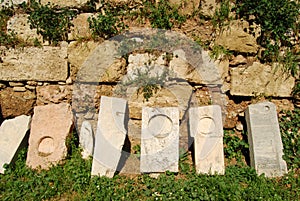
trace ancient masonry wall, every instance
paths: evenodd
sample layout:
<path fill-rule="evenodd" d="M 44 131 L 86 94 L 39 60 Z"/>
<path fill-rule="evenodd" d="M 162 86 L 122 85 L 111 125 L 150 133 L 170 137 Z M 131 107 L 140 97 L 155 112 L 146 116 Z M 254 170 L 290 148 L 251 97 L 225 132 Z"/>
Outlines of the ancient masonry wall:
<path fill-rule="evenodd" d="M 61 42 L 56 46 L 48 45 L 34 29 L 30 29 L 27 19 L 27 15 L 19 13 L 10 18 L 7 24 L 7 29 L 15 32 L 17 36 L 29 44 L 36 40 L 40 41 L 42 47 L 29 46 L 12 48 L 0 46 L 0 100 L 1 122 L 5 119 L 9 119 L 23 114 L 32 115 L 34 106 L 65 102 L 72 104 L 72 93 L 77 73 L 85 61 L 101 42 L 92 40 L 91 33 L 87 19 L 96 13 L 85 13 L 84 8 L 87 4 L 88 0 L 70 0 L 66 1 L 48 0 L 41 0 L 42 4 L 49 3 L 63 7 L 69 7 L 81 10 L 80 14 L 72 21 L 73 25 L 66 41 Z M 285 74 L 280 70 L 274 71 L 272 66 L 260 63 L 257 58 L 260 48 L 255 41 L 259 35 L 259 28 L 256 26 L 257 35 L 250 34 L 245 31 L 252 28 L 247 21 L 233 20 L 230 28 L 215 36 L 215 45 L 220 45 L 237 53 L 232 56 L 220 58 L 215 61 L 222 78 L 222 92 L 225 96 L 227 105 L 224 128 L 230 129 L 243 130 L 244 111 L 248 105 L 264 97 L 271 97 L 271 101 L 276 104 L 278 110 L 291 109 L 295 106 L 291 103 L 291 95 L 296 79 Z M 131 53 L 127 59 L 121 58 L 115 60 L 112 65 L 107 67 L 108 72 L 96 88 L 95 102 L 96 110 L 99 105 L 101 95 L 111 96 L 116 85 L 129 70 L 140 65 L 141 61 L 150 61 L 155 56 L 148 53 Z M 175 95 L 162 88 L 145 102 L 141 94 L 132 96 L 128 103 L 130 119 L 141 124 L 142 106 L 155 106 L 159 107 L 178 106 L 178 100 L 173 99 Z M 194 79 L 193 75 L 188 73 L 189 65 L 176 56 L 185 53 L 178 49 L 178 54 L 173 56 L 168 64 L 184 74 L 186 79 L 194 93 L 193 106 L 211 105 L 211 92 L 201 80 Z M 205 21 L 205 28 L 194 21 L 187 21 L 180 29 L 173 30 L 182 33 L 186 33 L 187 38 L 196 35 L 203 39 L 210 39 L 214 35 L 212 25 Z M 211 16 L 218 3 L 213 0 L 202 2 L 194 0 L 188 3 L 182 12 L 190 15 L 194 8 L 200 8 L 202 13 L 207 16 Z M 130 3 L 126 0 L 115 0 L 114 3 Z M 13 4 L 21 4 L 21 0 L 14 0 Z M 141 27 L 151 27 L 146 24 L 141 24 Z M 160 54 L 156 59 L 163 58 Z M 172 0 L 171 3 L 178 3 Z M 99 2 L 96 6 L 100 7 Z"/>

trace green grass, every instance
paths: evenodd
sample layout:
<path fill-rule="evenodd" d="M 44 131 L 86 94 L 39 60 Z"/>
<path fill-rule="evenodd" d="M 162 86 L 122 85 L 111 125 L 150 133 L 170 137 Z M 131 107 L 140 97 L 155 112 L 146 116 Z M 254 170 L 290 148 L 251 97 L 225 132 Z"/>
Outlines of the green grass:
<path fill-rule="evenodd" d="M 85 160 L 81 159 L 80 150 L 77 146 L 78 141 L 75 134 L 70 143 L 69 155 L 64 164 L 53 167 L 49 170 L 36 171 L 27 168 L 25 164 L 26 158 L 26 149 L 20 153 L 15 165 L 8 166 L 4 175 L 0 175 L 0 200 L 58 200 L 62 199 L 69 200 L 281 200 L 300 200 L 300 194 L 299 163 L 296 159 L 295 155 L 299 154 L 299 146 L 291 144 L 296 141 L 299 125 L 299 110 L 292 112 L 287 112 L 280 118 L 286 157 L 290 169 L 289 173 L 280 178 L 272 179 L 266 178 L 262 175 L 258 177 L 255 170 L 245 165 L 227 166 L 225 175 L 216 175 L 212 176 L 196 174 L 194 168 L 188 162 L 188 157 L 183 152 L 179 163 L 180 170 L 178 174 L 167 172 L 160 175 L 158 179 L 151 178 L 147 175 L 129 176 L 123 176 L 117 175 L 111 179 L 104 177 L 90 177 L 92 160 Z M 225 154 L 226 158 L 239 157 L 243 154 L 243 149 L 247 148 L 246 142 L 233 136 L 231 132 L 226 132 L 224 139 L 226 145 L 230 145 L 230 147 L 225 147 Z"/>

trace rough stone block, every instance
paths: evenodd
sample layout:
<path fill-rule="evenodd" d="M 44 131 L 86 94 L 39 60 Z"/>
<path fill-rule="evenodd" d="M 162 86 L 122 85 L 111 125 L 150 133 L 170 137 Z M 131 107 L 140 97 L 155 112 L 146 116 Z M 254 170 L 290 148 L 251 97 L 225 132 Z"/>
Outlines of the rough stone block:
<path fill-rule="evenodd" d="M 83 121 L 83 123 L 82 123 L 79 135 L 79 140 L 80 146 L 81 146 L 83 150 L 81 154 L 82 154 L 82 158 L 87 159 L 85 158 L 89 158 L 88 157 L 93 155 L 94 147 L 94 137 L 92 125 L 87 121 Z"/>
<path fill-rule="evenodd" d="M 30 167 L 35 169 L 38 168 L 47 169 L 53 165 L 55 165 L 63 160 L 67 155 L 67 148 L 66 141 L 69 136 L 72 129 L 73 121 L 73 116 L 70 105 L 65 103 L 59 104 L 53 104 L 42 106 L 36 106 L 34 109 L 34 114 L 32 119 L 30 135 L 29 140 L 29 145 L 26 164 Z"/>
<path fill-rule="evenodd" d="M 40 81 L 65 81 L 68 75 L 67 54 L 67 48 L 64 44 L 59 47 L 55 47 L 45 46 L 42 48 L 32 47 L 28 47 L 12 49 L 6 50 L 5 47 L 0 47 L 0 56 L 2 61 L 0 64 L 0 80 L 7 81 L 25 81 L 29 80 Z"/>
<path fill-rule="evenodd" d="M 245 96 L 256 96 L 262 94 L 266 96 L 290 97 L 296 79 L 284 72 L 283 66 L 273 66 L 261 64 L 258 62 L 254 62 L 251 66 L 245 67 L 239 67 L 231 69 L 231 88 L 230 92 L 232 95 Z"/>
<path fill-rule="evenodd" d="M 74 7 L 79 8 L 84 6 L 90 1 L 88 0 L 62 0 L 64 1 L 60 0 L 40 0 L 40 3 L 44 5 L 48 4 L 49 2 L 52 6 L 53 5 L 61 7 Z"/>
<path fill-rule="evenodd" d="M 191 136 L 194 138 L 194 145 L 196 173 L 215 174 L 224 174 L 225 170 L 224 162 L 223 141 L 223 129 L 221 107 L 218 105 L 213 105 L 209 106 L 205 106 L 201 107 L 190 108 L 189 113 L 189 128 Z"/>
<path fill-rule="evenodd" d="M 179 112 L 178 108 L 174 107 L 156 108 L 144 107 L 142 111 L 142 124 L 141 147 L 141 161 L 140 166 L 141 172 L 148 173 L 155 173 L 164 172 L 168 170 L 172 172 L 178 172 L 179 148 Z"/>
<path fill-rule="evenodd" d="M 74 26 L 72 27 L 71 28 L 71 33 L 68 34 L 68 40 L 75 40 L 81 38 L 91 38 L 92 36 L 91 31 L 89 27 L 88 18 L 93 16 L 93 14 L 91 13 L 84 13 L 76 16 L 76 18 L 72 20 L 72 22 Z"/>
<path fill-rule="evenodd" d="M 28 22 L 28 15 L 26 14 L 16 14 L 18 15 L 14 15 L 7 23 L 7 30 L 9 31 L 13 31 L 16 35 L 18 38 L 22 40 L 28 44 L 34 45 L 34 40 L 38 40 L 41 44 L 43 43 L 43 39 L 42 36 L 37 34 L 37 30 L 36 29 L 32 29 L 31 30 L 30 25 Z"/>
<path fill-rule="evenodd" d="M 10 118 L 22 115 L 29 115 L 32 113 L 34 104 L 35 104 L 35 100 L 36 96 L 34 92 L 30 91 L 20 92 L 16 92 L 11 88 L 5 88 L 0 91 L 0 106 L 1 104 L 0 110 L 3 116 L 3 118 Z"/>
<path fill-rule="evenodd" d="M 222 31 L 222 33 L 218 36 L 217 37 L 215 41 L 215 45 L 219 45 L 231 50 L 239 52 L 252 53 L 257 53 L 258 47 L 256 40 L 254 36 L 246 32 L 243 30 L 249 28 L 249 23 L 245 21 L 235 20 L 233 21 L 232 21 L 230 25 L 230 29 Z"/>
<path fill-rule="evenodd" d="M 4 170 L 3 165 L 6 164 L 10 164 L 14 160 L 17 155 L 18 149 L 22 147 L 22 145 L 28 142 L 25 142 L 26 138 L 26 134 L 30 127 L 30 122 L 31 118 L 32 117 L 23 115 L 9 120 L 5 120 L 2 124 L 0 128 L 0 173 L 4 173 Z"/>
<path fill-rule="evenodd" d="M 286 162 L 282 159 L 283 153 L 283 148 L 278 121 L 275 104 L 268 102 L 263 102 L 257 104 L 249 105 L 245 113 L 246 117 L 247 126 L 249 143 L 250 147 L 250 158 L 251 166 L 256 169 L 257 173 L 260 174 L 264 173 L 268 177 L 272 177 L 281 176 L 287 172 L 287 167 Z"/>
<path fill-rule="evenodd" d="M 101 99 L 100 109 L 98 119 L 98 123 L 95 138 L 95 144 L 93 160 L 91 175 L 98 176 L 114 177 L 115 170 L 116 172 L 121 157 L 122 151 L 126 136 L 127 132 L 128 112 L 128 108 L 127 101 L 123 99 L 119 98 L 110 97 L 102 96 Z"/>

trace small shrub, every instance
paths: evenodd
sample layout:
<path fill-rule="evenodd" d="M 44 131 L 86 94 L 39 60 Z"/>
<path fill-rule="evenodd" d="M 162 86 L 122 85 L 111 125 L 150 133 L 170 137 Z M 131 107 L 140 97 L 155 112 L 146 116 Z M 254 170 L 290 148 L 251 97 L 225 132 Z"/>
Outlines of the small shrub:
<path fill-rule="evenodd" d="M 123 31 L 126 27 L 124 23 L 119 19 L 119 14 L 117 10 L 108 3 L 106 3 L 102 9 L 102 13 L 99 13 L 97 17 L 90 17 L 88 18 L 89 26 L 92 31 L 92 35 L 94 39 L 101 37 L 106 39 L 114 36 L 118 34 Z"/>
<path fill-rule="evenodd" d="M 178 8 L 175 7 L 170 5 L 169 1 L 165 0 L 162 0 L 157 3 L 150 1 L 143 0 L 143 4 L 144 6 L 141 11 L 141 14 L 150 21 L 151 25 L 153 28 L 166 29 L 170 29 L 176 24 L 181 25 L 186 19 L 186 17 L 180 14 L 179 13 Z"/>
<path fill-rule="evenodd" d="M 46 40 L 52 43 L 56 44 L 60 41 L 67 40 L 67 35 L 69 30 L 72 25 L 71 20 L 77 15 L 76 11 L 66 8 L 59 8 L 55 6 L 50 5 L 50 2 L 46 5 L 42 5 L 34 0 L 31 0 L 29 9 L 28 7 L 29 15 L 28 19 L 31 28 L 37 28 L 37 33 L 42 35 L 44 40 Z"/>
<path fill-rule="evenodd" d="M 299 11 L 300 7 L 299 1 L 283 0 L 238 0 L 236 10 L 239 16 L 240 17 L 245 18 L 249 21 L 253 20 L 260 25 L 262 30 L 261 35 L 259 42 L 266 50 L 263 54 L 263 60 L 270 61 L 276 61 L 279 54 L 280 47 L 285 46 L 291 47 L 292 45 L 288 36 L 291 31 L 298 33 L 297 26 L 297 19 L 299 15 Z"/>
<path fill-rule="evenodd" d="M 7 46 L 13 46 L 13 47 L 18 44 L 19 41 L 14 32 L 7 32 L 7 21 L 10 20 L 8 19 L 14 15 L 14 12 L 13 7 L 3 6 L 2 5 L 0 12 L 0 45 Z"/>
<path fill-rule="evenodd" d="M 214 14 L 212 18 L 212 23 L 214 27 L 222 28 L 223 26 L 228 25 L 229 21 L 232 20 L 232 17 L 230 17 L 230 13 L 232 8 L 231 8 L 229 0 L 222 0 L 220 3 L 220 7 L 217 9 L 216 9 Z"/>

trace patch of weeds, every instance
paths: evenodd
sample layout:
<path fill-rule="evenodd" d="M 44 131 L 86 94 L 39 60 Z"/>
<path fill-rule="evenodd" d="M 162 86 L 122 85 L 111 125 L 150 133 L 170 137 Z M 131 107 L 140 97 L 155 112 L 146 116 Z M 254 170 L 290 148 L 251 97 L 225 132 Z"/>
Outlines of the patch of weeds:
<path fill-rule="evenodd" d="M 212 18 L 212 23 L 214 27 L 214 28 L 218 28 L 223 29 L 221 28 L 225 26 L 230 24 L 228 23 L 234 18 L 230 17 L 231 9 L 232 9 L 230 5 L 230 1 L 228 0 L 222 0 L 220 3 L 220 7 L 216 9 L 214 14 Z"/>
<path fill-rule="evenodd" d="M 299 169 L 300 167 L 300 114 L 300 109 L 297 108 L 293 111 L 289 111 L 281 112 L 279 116 L 280 116 L 279 120 L 280 124 L 281 134 L 284 150 L 283 148 L 284 154 L 283 158 L 286 161 L 289 168 L 290 169 Z"/>
<path fill-rule="evenodd" d="M 141 149 L 140 145 L 135 145 L 133 148 L 134 154 L 136 154 L 139 158 L 141 154 Z"/>
<path fill-rule="evenodd" d="M 46 40 L 55 45 L 60 41 L 67 40 L 67 36 L 68 32 L 73 25 L 71 21 L 77 14 L 77 12 L 68 8 L 59 8 L 50 4 L 43 5 L 39 3 L 34 0 L 31 0 L 28 10 L 29 10 L 29 15 L 28 19 L 31 28 L 37 28 L 37 33 L 42 35 L 44 40 Z"/>
<path fill-rule="evenodd" d="M 175 25 L 179 25 L 179 26 L 186 21 L 186 16 L 179 14 L 179 11 L 177 7 L 170 5 L 169 1 L 165 0 L 162 0 L 157 3 L 154 1 L 149 1 L 143 0 L 143 5 L 144 5 L 141 10 L 141 15 L 142 15 L 150 21 L 152 28 L 166 29 L 170 29 Z"/>
<path fill-rule="evenodd" d="M 211 52 L 210 53 L 210 57 L 214 59 L 230 58 L 233 54 L 233 53 L 225 48 L 225 47 L 217 45 L 214 45 L 212 48 Z"/>
<path fill-rule="evenodd" d="M 283 66 L 285 71 L 288 71 L 286 72 L 294 77 L 297 77 L 300 72 L 299 69 L 299 63 L 297 61 L 297 55 L 299 55 L 299 53 L 294 53 L 290 50 L 287 50 L 283 57 L 279 57 L 280 61 L 278 62 L 282 63 Z"/>
<path fill-rule="evenodd" d="M 12 47 L 16 46 L 19 42 L 19 41 L 14 32 L 8 32 L 7 29 L 7 22 L 11 16 L 12 17 L 14 14 L 14 10 L 12 6 L 11 7 L 4 5 L 0 8 L 0 45 L 6 46 L 8 47 Z"/>
<path fill-rule="evenodd" d="M 298 20 L 300 6 L 299 1 L 281 0 L 238 0 L 236 8 L 237 13 L 240 17 L 244 18 L 249 21 L 253 21 L 261 26 L 261 35 L 259 41 L 260 45 L 261 45 L 267 49 L 264 51 L 262 59 L 265 61 L 277 61 L 279 53 L 280 47 L 286 46 L 291 48 L 292 46 L 289 36 L 288 36 L 290 32 L 298 33 L 297 27 L 299 27 Z"/>
<path fill-rule="evenodd" d="M 231 160 L 231 159 L 235 159 L 238 163 L 239 164 L 243 164 L 243 159 L 245 158 L 245 154 L 249 154 L 249 145 L 247 141 L 246 143 L 246 140 L 240 138 L 234 134 L 234 131 L 226 131 L 225 129 L 224 134 L 224 151 L 225 157 Z"/>
<path fill-rule="evenodd" d="M 118 10 L 114 8 L 111 4 L 107 3 L 105 3 L 101 9 L 102 12 L 97 15 L 97 17 L 90 17 L 88 18 L 89 26 L 92 31 L 92 35 L 94 39 L 101 38 L 101 37 L 106 39 L 114 36 L 117 35 L 123 31 L 126 27 L 125 25 L 120 19 Z"/>
<path fill-rule="evenodd" d="M 142 94 L 144 99 L 147 101 L 161 88 L 163 87 L 165 81 L 166 82 L 167 81 L 167 77 L 169 73 L 168 70 L 164 69 L 161 73 L 156 73 L 154 76 L 153 71 L 154 67 L 147 64 L 142 68 L 137 68 L 132 72 L 131 76 L 128 76 L 126 80 L 119 84 L 120 89 L 118 89 L 116 93 L 121 95 L 125 94 L 128 87 L 137 87 L 137 94 Z"/>

